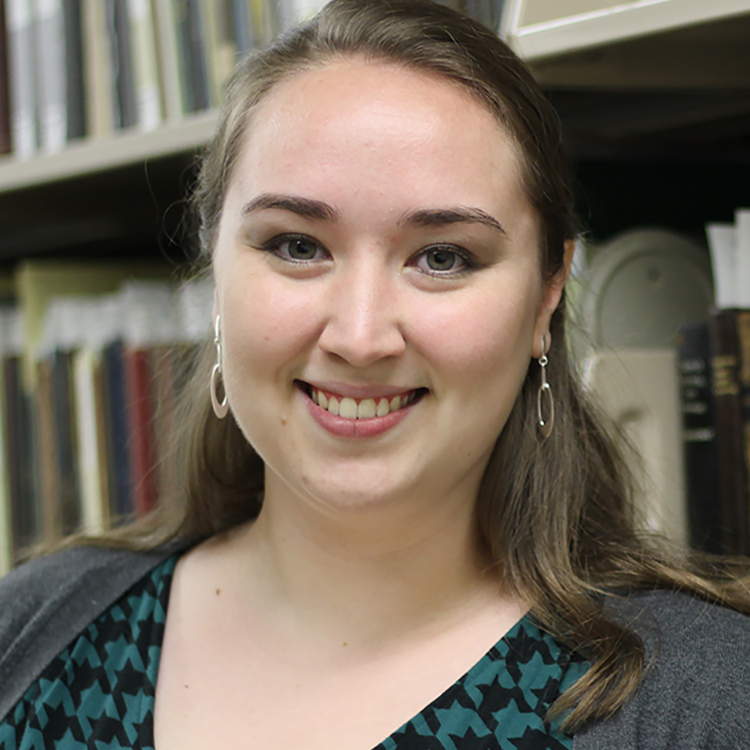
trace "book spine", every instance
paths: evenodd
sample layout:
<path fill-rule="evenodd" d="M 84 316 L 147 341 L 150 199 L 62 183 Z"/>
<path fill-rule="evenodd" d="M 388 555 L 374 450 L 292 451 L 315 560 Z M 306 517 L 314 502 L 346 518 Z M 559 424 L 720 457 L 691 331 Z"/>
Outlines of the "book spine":
<path fill-rule="evenodd" d="M 65 69 L 65 83 L 66 137 L 69 141 L 87 136 L 87 105 L 85 93 L 83 39 L 82 0 L 63 0 L 64 51 Z"/>
<path fill-rule="evenodd" d="M 237 51 L 238 58 L 241 58 L 252 50 L 259 46 L 259 44 L 247 0 L 231 0 L 230 15 L 231 13 L 231 23 L 234 34 L 234 41 Z"/>
<path fill-rule="evenodd" d="M 681 325 L 677 336 L 683 440 L 686 475 L 686 495 L 690 544 L 692 548 L 720 555 L 723 549 L 719 496 L 719 467 L 716 440 L 714 405 L 712 391 L 710 339 L 707 323 Z"/>
<path fill-rule="evenodd" d="M 12 568 L 14 560 L 14 537 L 13 532 L 11 482 L 7 445 L 9 438 L 9 432 L 7 428 L 8 406 L 3 399 L 0 403 L 0 576 L 5 575 Z M 5 384 L 5 366 L 0 368 L 0 398 L 4 397 L 6 391 Z"/>
<path fill-rule="evenodd" d="M 106 21 L 105 4 L 102 0 L 83 0 L 83 59 L 85 79 L 87 120 L 86 129 L 90 137 L 99 138 L 111 133 L 114 127 L 113 122 L 114 99 L 112 61 L 108 40 L 108 30 Z"/>
<path fill-rule="evenodd" d="M 129 18 L 132 46 L 132 59 L 134 71 L 134 88 L 136 103 L 138 128 L 144 131 L 154 130 L 162 121 L 161 103 L 155 33 L 150 0 L 128 0 Z"/>
<path fill-rule="evenodd" d="M 190 78 L 194 99 L 195 110 L 205 110 L 211 107 L 211 93 L 208 64 L 206 52 L 206 42 L 204 34 L 205 29 L 202 5 L 202 0 L 187 0 L 187 40 L 190 50 Z"/>
<path fill-rule="evenodd" d="M 131 463 L 134 513 L 138 515 L 146 514 L 156 506 L 157 496 L 152 415 L 152 401 L 150 393 L 150 385 L 152 381 L 148 350 L 127 348 L 124 354 L 129 432 L 131 451 Z"/>
<path fill-rule="evenodd" d="M 133 77 L 132 55 L 128 11 L 126 4 L 127 0 L 105 0 L 107 12 L 107 24 L 112 63 L 114 98 L 114 123 L 116 129 L 125 129 L 137 125 L 137 111 L 135 89 Z"/>
<path fill-rule="evenodd" d="M 124 349 L 122 341 L 115 341 L 104 348 L 104 379 L 106 395 L 107 433 L 107 456 L 108 474 L 110 481 L 109 495 L 111 503 L 110 509 L 112 517 L 121 517 L 130 516 L 133 512 L 131 454 L 128 430 L 127 399 L 124 366 Z"/>
<path fill-rule="evenodd" d="M 163 100 L 163 110 L 168 121 L 178 121 L 183 115 L 183 93 L 181 89 L 180 70 L 180 54 L 178 50 L 177 29 L 177 24 L 174 12 L 173 0 L 155 0 L 153 8 L 158 42 L 157 46 L 160 81 L 160 89 Z"/>
<path fill-rule="evenodd" d="M 750 309 L 744 309 L 736 311 L 736 324 L 739 352 L 739 361 L 738 376 L 740 392 L 744 476 L 745 502 L 750 523 Z M 750 528 L 748 528 L 748 535 L 750 538 Z"/>
<path fill-rule="evenodd" d="M 81 507 L 76 447 L 77 441 L 77 432 L 74 418 L 75 410 L 72 377 L 72 353 L 58 350 L 53 355 L 51 372 L 52 382 L 53 416 L 57 465 L 56 475 L 59 479 L 58 501 L 60 509 L 61 532 L 66 535 L 75 532 L 81 525 Z"/>
<path fill-rule="evenodd" d="M 712 311 L 710 323 L 713 389 L 716 412 L 716 431 L 720 478 L 722 527 L 725 553 L 735 555 L 748 554 L 748 506 L 746 501 L 745 474 L 743 452 L 743 432 L 740 393 L 738 379 L 739 349 L 734 308 Z"/>
<path fill-rule="evenodd" d="M 50 362 L 45 360 L 37 363 L 36 368 L 37 378 L 35 395 L 36 407 L 36 444 L 38 453 L 39 485 L 41 512 L 41 542 L 47 545 L 56 543 L 62 536 L 62 514 L 60 501 L 60 478 L 56 450 L 56 433 L 54 416 L 52 370 Z"/>
<path fill-rule="evenodd" d="M 46 153 L 54 153 L 63 149 L 67 138 L 66 87 L 66 69 L 64 27 L 62 0 L 36 0 L 36 32 L 39 76 L 40 138 L 41 150 Z"/>
<path fill-rule="evenodd" d="M 35 92 L 37 76 L 36 71 L 35 40 L 32 7 L 29 0 L 7 0 L 7 13 L 11 119 L 11 135 L 14 153 L 18 159 L 27 159 L 33 156 L 37 149 L 36 96 Z"/>
<path fill-rule="evenodd" d="M 6 0 L 0 0 L 0 154 L 10 153 L 12 147 L 11 138 L 11 122 L 9 80 L 8 39 L 9 30 L 7 25 Z"/>

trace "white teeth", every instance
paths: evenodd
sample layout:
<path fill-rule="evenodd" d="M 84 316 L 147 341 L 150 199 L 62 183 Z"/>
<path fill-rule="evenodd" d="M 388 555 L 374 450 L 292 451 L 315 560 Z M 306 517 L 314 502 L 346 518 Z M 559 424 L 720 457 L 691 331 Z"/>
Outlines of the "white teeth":
<path fill-rule="evenodd" d="M 359 404 L 357 408 L 357 418 L 360 419 L 372 418 L 376 416 L 376 405 L 374 399 L 364 399 Z"/>
<path fill-rule="evenodd" d="M 358 410 L 357 404 L 355 400 L 346 396 L 341 402 L 339 409 L 339 415 L 344 418 L 349 419 L 356 419 Z"/>
<path fill-rule="evenodd" d="M 382 397 L 378 400 L 371 398 L 364 399 L 358 404 L 355 399 L 348 397 L 342 397 L 340 401 L 336 396 L 327 397 L 322 391 L 311 388 L 310 398 L 322 408 L 328 410 L 331 414 L 348 419 L 368 419 L 376 417 L 383 417 L 409 405 L 415 401 L 417 395 L 414 390 L 403 396 L 399 395 L 390 399 Z"/>

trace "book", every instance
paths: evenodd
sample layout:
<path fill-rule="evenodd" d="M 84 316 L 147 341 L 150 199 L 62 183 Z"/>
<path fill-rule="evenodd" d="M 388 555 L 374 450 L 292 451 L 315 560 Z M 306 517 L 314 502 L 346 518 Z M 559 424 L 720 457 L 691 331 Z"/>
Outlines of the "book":
<path fill-rule="evenodd" d="M 738 383 L 740 391 L 740 406 L 741 410 L 744 475 L 745 503 L 750 523 L 750 309 L 741 309 L 736 311 L 735 321 L 736 325 L 739 358 L 738 369 Z M 747 534 L 750 538 L 750 528 Z"/>
<path fill-rule="evenodd" d="M 223 99 L 223 88 L 237 61 L 237 44 L 233 27 L 233 15 L 232 0 L 203 0 L 202 8 L 204 21 L 206 56 L 210 87 L 210 97 L 212 106 L 219 106 Z"/>
<path fill-rule="evenodd" d="M 6 20 L 6 0 L 0 0 L 0 154 L 10 153 L 12 147 L 11 138 L 11 116 L 10 107 L 9 74 L 8 47 L 7 41 L 8 37 L 8 30 Z"/>
<path fill-rule="evenodd" d="M 67 140 L 66 127 L 66 80 L 65 31 L 63 8 L 63 0 L 34 0 L 36 45 L 38 66 L 37 91 L 39 113 L 40 147 L 43 152 L 52 153 L 62 150 Z"/>
<path fill-rule="evenodd" d="M 153 6 L 156 32 L 160 87 L 160 93 L 162 100 L 162 108 L 166 121 L 178 121 L 183 115 L 183 100 L 188 94 L 182 91 L 180 68 L 185 62 L 178 59 L 177 19 L 175 15 L 176 3 L 172 0 L 154 0 Z"/>
<path fill-rule="evenodd" d="M 114 107 L 113 112 L 115 129 L 123 129 L 134 127 L 138 122 L 138 114 L 134 74 L 131 33 L 127 0 L 104 0 L 106 13 L 109 46 L 111 58 L 111 68 L 113 73 Z"/>
<path fill-rule="evenodd" d="M 63 0 L 62 6 L 63 14 L 63 29 L 65 84 L 64 94 L 65 98 L 66 130 L 66 138 L 68 142 L 88 135 L 87 124 L 87 102 L 85 88 L 84 53 L 83 48 L 83 29 L 82 0 Z"/>
<path fill-rule="evenodd" d="M 740 353 L 736 322 L 736 309 L 712 310 L 709 326 L 711 345 L 712 378 L 715 409 L 716 442 L 719 459 L 719 480 L 721 495 L 721 514 L 724 551 L 728 554 L 743 555 L 748 553 L 750 532 L 749 520 L 750 512 L 747 497 L 747 482 L 744 458 L 744 444 L 740 389 L 738 377 Z"/>
<path fill-rule="evenodd" d="M 37 82 L 34 23 L 31 1 L 27 0 L 6 0 L 6 20 L 8 32 L 8 52 L 11 122 L 11 138 L 13 146 L 13 152 L 18 159 L 28 159 L 36 153 L 38 147 L 37 130 L 36 88 Z"/>
<path fill-rule="evenodd" d="M 685 461 L 685 481 L 690 547 L 714 554 L 722 554 L 723 544 L 719 476 L 719 461 L 716 438 L 714 404 L 712 390 L 710 341 L 708 322 L 681 325 L 677 335 L 677 343 L 682 421 L 682 433 Z"/>
<path fill-rule="evenodd" d="M 111 133 L 114 127 L 114 106 L 115 96 L 113 87 L 114 81 L 113 62 L 109 47 L 106 6 L 103 0 L 82 0 L 83 46 L 84 85 L 86 103 L 86 131 L 89 137 L 100 138 Z"/>
<path fill-rule="evenodd" d="M 144 131 L 154 130 L 162 122 L 162 103 L 159 85 L 159 76 L 154 19 L 150 0 L 128 0 L 130 33 L 132 42 L 132 55 L 134 90 L 137 113 L 136 117 L 138 128 Z"/>

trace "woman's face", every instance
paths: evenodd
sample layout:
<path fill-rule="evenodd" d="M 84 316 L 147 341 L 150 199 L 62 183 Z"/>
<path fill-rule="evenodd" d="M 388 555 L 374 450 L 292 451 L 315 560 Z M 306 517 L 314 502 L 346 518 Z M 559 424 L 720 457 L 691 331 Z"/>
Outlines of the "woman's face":
<path fill-rule="evenodd" d="M 387 65 L 345 59 L 298 74 L 275 87 L 256 112 L 229 185 L 215 247 L 214 267 L 223 341 L 223 375 L 231 409 L 243 432 L 267 465 L 267 486 L 285 486 L 299 496 L 328 510 L 416 500 L 473 499 L 492 449 L 519 392 L 532 356 L 537 357 L 561 288 L 542 284 L 538 248 L 538 221 L 523 192 L 515 145 L 489 112 L 470 95 L 447 81 Z"/>

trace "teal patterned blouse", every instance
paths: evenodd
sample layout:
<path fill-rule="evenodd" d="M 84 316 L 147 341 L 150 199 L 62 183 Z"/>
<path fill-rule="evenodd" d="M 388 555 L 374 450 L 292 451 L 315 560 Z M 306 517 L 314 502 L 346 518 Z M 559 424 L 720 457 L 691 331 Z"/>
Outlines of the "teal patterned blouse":
<path fill-rule="evenodd" d="M 172 556 L 153 570 L 87 628 L 53 660 L 0 725 L 1 750 L 153 750 L 154 698 L 172 575 L 179 555 Z M 417 715 L 384 740 L 375 750 L 561 750 L 572 748 L 572 737 L 544 720 L 545 714 L 556 698 L 586 672 L 588 665 L 526 617 L 521 620 L 469 671 Z"/>

